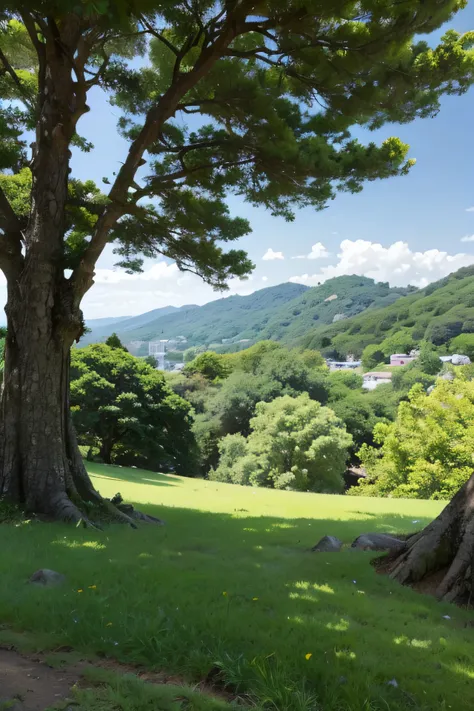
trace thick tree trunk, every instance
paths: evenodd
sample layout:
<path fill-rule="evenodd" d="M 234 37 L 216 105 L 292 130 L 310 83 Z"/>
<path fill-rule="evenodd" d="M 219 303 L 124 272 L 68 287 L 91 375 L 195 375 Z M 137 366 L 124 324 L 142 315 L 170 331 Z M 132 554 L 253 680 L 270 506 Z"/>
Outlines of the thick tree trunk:
<path fill-rule="evenodd" d="M 444 600 L 467 604 L 471 603 L 471 596 L 474 591 L 474 473 L 469 480 L 459 491 L 438 517 L 422 531 L 408 539 L 406 547 L 391 564 L 391 576 L 403 584 L 432 583 L 437 597 Z"/>
<path fill-rule="evenodd" d="M 18 284 L 9 288 L 9 300 L 7 308 L 8 332 L 5 353 L 4 383 L 1 400 L 0 495 L 19 504 L 28 511 L 66 519 L 79 519 L 83 515 L 77 504 L 97 502 L 100 497 L 94 490 L 82 463 L 69 413 L 69 355 L 73 334 L 81 328 L 80 312 L 73 319 L 71 311 L 66 323 L 67 298 L 61 281 L 52 279 L 28 279 L 26 274 Z"/>

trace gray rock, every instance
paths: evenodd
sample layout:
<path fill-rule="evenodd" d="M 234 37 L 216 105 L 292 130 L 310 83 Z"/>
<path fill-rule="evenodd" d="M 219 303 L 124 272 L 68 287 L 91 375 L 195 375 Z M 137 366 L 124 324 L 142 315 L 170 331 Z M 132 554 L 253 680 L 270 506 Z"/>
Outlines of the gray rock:
<path fill-rule="evenodd" d="M 453 365 L 468 365 L 472 362 L 468 356 L 459 354 L 453 354 L 451 361 Z"/>
<path fill-rule="evenodd" d="M 355 549 L 380 551 L 389 550 L 397 550 L 403 548 L 405 542 L 387 534 L 377 533 L 366 533 L 368 534 L 363 534 L 356 538 L 352 544 L 351 547 Z"/>
<path fill-rule="evenodd" d="M 32 584 L 44 586 L 56 586 L 64 583 L 66 579 L 64 575 L 52 570 L 48 569 L 39 569 L 30 577 L 29 582 Z"/>
<path fill-rule="evenodd" d="M 325 536 L 310 550 L 313 552 L 339 552 L 343 544 L 337 537 L 331 536 Z"/>
<path fill-rule="evenodd" d="M 448 381 L 453 381 L 454 379 L 454 373 L 451 371 L 447 371 L 440 376 L 441 379 Z"/>

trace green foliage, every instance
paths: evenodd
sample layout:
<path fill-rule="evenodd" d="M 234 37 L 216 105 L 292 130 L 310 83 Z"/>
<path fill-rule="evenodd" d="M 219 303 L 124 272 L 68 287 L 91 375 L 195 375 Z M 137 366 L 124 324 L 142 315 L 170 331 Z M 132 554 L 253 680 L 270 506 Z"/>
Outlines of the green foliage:
<path fill-rule="evenodd" d="M 384 362 L 385 358 L 385 355 L 380 345 L 378 344 L 370 344 L 363 349 L 362 356 L 362 365 L 365 371 L 369 371 L 374 369 L 378 365 Z"/>
<path fill-rule="evenodd" d="M 211 479 L 249 485 L 323 492 L 336 492 L 342 490 L 342 478 L 352 438 L 346 431 L 342 422 L 335 416 L 333 411 L 311 400 L 306 393 L 297 397 L 283 396 L 268 403 L 260 402 L 256 408 L 256 416 L 250 421 L 251 433 L 246 439 L 239 434 L 229 435 L 219 443 L 220 458 L 218 467 L 210 472 Z"/>
<path fill-rule="evenodd" d="M 115 332 L 110 335 L 105 342 L 105 346 L 106 345 L 111 348 L 118 348 L 127 351 L 125 347 L 122 343 L 120 339 Z M 149 365 L 153 365 L 154 364 L 148 363 Z"/>
<path fill-rule="evenodd" d="M 101 457 L 107 462 L 113 461 L 125 464 L 136 464 L 156 470 L 181 472 L 189 476 L 194 472 L 195 443 L 192 433 L 192 411 L 189 403 L 174 393 L 167 385 L 162 374 L 152 368 L 142 360 L 134 357 L 121 348 L 99 344 L 72 351 L 71 358 L 71 408 L 80 443 L 99 447 Z"/>
<path fill-rule="evenodd" d="M 224 378 L 229 374 L 230 370 L 228 365 L 224 356 L 211 352 L 205 352 L 199 355 L 185 366 L 185 373 L 191 375 L 200 374 L 208 380 L 212 381 Z"/>
<path fill-rule="evenodd" d="M 422 345 L 420 352 L 416 360 L 416 364 L 422 371 L 424 373 L 431 375 L 436 375 L 441 371 L 442 363 L 438 354 L 430 343 L 427 343 Z"/>
<path fill-rule="evenodd" d="M 192 346 L 184 351 L 183 355 L 183 359 L 185 363 L 189 363 L 195 359 L 200 354 L 205 352 L 205 346 Z"/>
<path fill-rule="evenodd" d="M 385 357 L 397 352 L 406 352 L 422 341 L 428 341 L 438 346 L 446 344 L 454 337 L 462 333 L 470 333 L 474 331 L 474 267 L 465 267 L 436 283 L 430 285 L 424 289 L 399 299 L 394 303 L 382 309 L 371 309 L 359 315 L 339 323 L 313 329 L 300 343 L 306 347 L 343 357 L 350 353 L 360 357 L 367 346 L 379 345 Z"/>
<path fill-rule="evenodd" d="M 435 383 L 435 376 L 424 372 L 416 360 L 405 366 L 398 367 L 392 371 L 392 385 L 394 390 L 404 394 L 408 393 L 415 384 L 420 383 L 425 390 Z M 438 362 L 441 367 L 441 363 L 438 358 Z"/>
<path fill-rule="evenodd" d="M 464 333 L 459 335 L 452 339 L 449 346 L 452 353 L 456 353 L 464 355 L 467 355 L 470 359 L 474 361 L 474 333 Z"/>
<path fill-rule="evenodd" d="M 354 492 L 363 495 L 392 496 L 414 498 L 451 498 L 472 474 L 474 443 L 474 383 L 457 378 L 453 381 L 438 380 L 435 388 L 429 395 L 425 393 L 421 384 L 416 385 L 410 393 L 409 400 L 400 404 L 396 421 L 391 424 L 380 424 L 376 426 L 374 436 L 381 449 L 363 446 L 359 455 L 369 475 Z"/>

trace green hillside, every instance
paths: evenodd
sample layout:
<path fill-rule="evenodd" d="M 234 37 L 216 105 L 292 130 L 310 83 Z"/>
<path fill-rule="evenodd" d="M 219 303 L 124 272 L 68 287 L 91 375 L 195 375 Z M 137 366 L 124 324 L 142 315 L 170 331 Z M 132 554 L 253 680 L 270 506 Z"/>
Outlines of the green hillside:
<path fill-rule="evenodd" d="M 330 279 L 319 286 L 308 289 L 305 293 L 282 308 L 268 321 L 263 331 L 259 331 L 257 340 L 270 339 L 291 342 L 296 338 L 304 335 L 316 324 L 332 324 L 335 320 L 340 323 L 346 319 L 370 308 L 380 307 L 393 303 L 403 296 L 409 293 L 409 289 L 399 288 L 390 288 L 388 283 L 375 282 L 371 279 L 363 276 L 351 275 Z"/>
<path fill-rule="evenodd" d="M 442 346 L 461 333 L 474 333 L 474 266 L 464 268 L 435 283 L 430 284 L 424 289 L 400 299 L 385 308 L 372 309 L 350 319 L 323 327 L 315 328 L 299 341 L 307 348 L 319 349 L 328 354 L 344 357 L 350 353 L 359 356 L 368 344 L 380 343 L 389 337 L 405 337 L 415 345 L 424 340 L 430 341 L 437 346 Z"/>
<path fill-rule="evenodd" d="M 220 342 L 224 339 L 232 339 L 251 338 L 242 333 L 251 331 L 257 334 L 263 329 L 269 318 L 283 306 L 305 292 L 309 288 L 298 284 L 287 283 L 260 290 L 247 296 L 230 296 L 213 301 L 203 306 L 185 309 L 163 316 L 140 327 L 123 333 L 123 341 L 138 340 L 149 341 L 157 338 L 170 339 L 182 336 L 188 338 L 188 345 L 206 345 Z M 119 327 L 116 332 L 122 337 L 122 331 Z"/>
<path fill-rule="evenodd" d="M 168 306 L 160 308 L 132 317 L 128 317 L 108 318 L 87 320 L 86 327 L 91 330 L 82 337 L 80 345 L 85 346 L 93 343 L 105 341 L 113 332 L 120 332 L 121 336 L 129 341 L 134 339 L 129 338 L 128 333 L 137 329 L 151 322 L 155 323 L 159 319 L 170 314 L 175 314 L 182 310 L 190 310 L 197 307 L 193 305 L 178 308 L 173 306 Z"/>
<path fill-rule="evenodd" d="M 159 318 L 153 319 L 147 318 L 145 323 L 132 325 L 139 317 L 116 324 L 113 328 L 125 343 L 134 340 L 150 341 L 157 338 L 170 339 L 180 336 L 186 337 L 189 345 L 221 344 L 223 339 L 237 344 L 240 340 L 254 342 L 265 339 L 272 339 L 290 342 L 305 335 L 316 323 L 332 324 L 334 320 L 347 318 L 364 310 L 389 304 L 406 294 L 410 290 L 399 288 L 391 289 L 387 283 L 377 283 L 365 277 L 351 275 L 332 279 L 317 287 L 309 288 L 299 284 L 287 283 L 257 291 L 247 296 L 233 296 L 217 300 L 200 307 L 189 308 L 185 307 L 167 314 L 160 313 Z M 84 339 L 84 345 L 95 340 L 101 340 L 106 328 L 99 332 L 95 330 Z"/>

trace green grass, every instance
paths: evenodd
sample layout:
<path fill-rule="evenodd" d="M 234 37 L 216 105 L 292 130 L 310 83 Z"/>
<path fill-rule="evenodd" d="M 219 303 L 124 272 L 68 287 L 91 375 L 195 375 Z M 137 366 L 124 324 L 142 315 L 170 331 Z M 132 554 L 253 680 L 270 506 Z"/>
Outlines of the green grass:
<path fill-rule="evenodd" d="M 0 527 L 0 621 L 17 631 L 28 631 L 37 649 L 68 645 L 80 651 L 181 675 L 190 682 L 210 677 L 225 682 L 232 691 L 244 695 L 259 708 L 280 711 L 380 711 L 465 709 L 474 707 L 474 659 L 472 653 L 472 614 L 418 594 L 376 573 L 369 563 L 372 554 L 345 550 L 339 554 L 313 554 L 307 551 L 324 534 L 334 534 L 349 544 L 357 534 L 368 531 L 405 532 L 417 530 L 442 510 L 442 502 L 326 496 L 254 489 L 93 464 L 94 484 L 108 497 L 118 492 L 166 521 L 166 527 L 141 526 L 137 531 L 115 525 L 102 533 L 58 524 L 20 523 Z M 23 583 L 37 567 L 49 567 L 67 575 L 67 585 L 57 589 L 36 589 Z M 138 711 L 138 707 L 124 704 L 120 708 Z M 201 708 L 184 701 L 182 708 Z M 85 711 L 94 709 L 92 696 Z M 154 706 L 145 701 L 139 710 Z M 397 688 L 386 683 L 396 678 Z"/>

